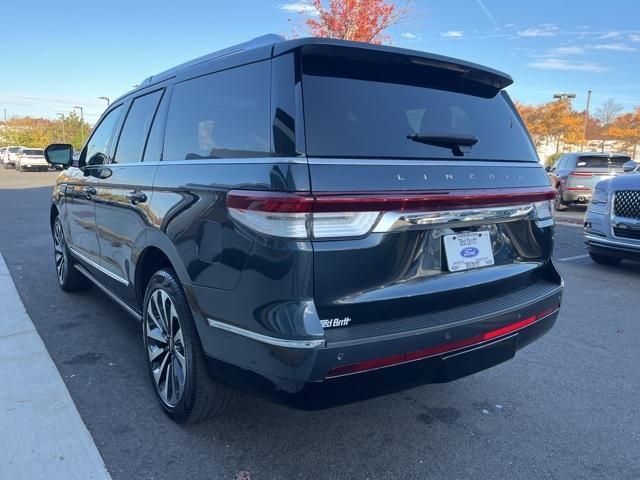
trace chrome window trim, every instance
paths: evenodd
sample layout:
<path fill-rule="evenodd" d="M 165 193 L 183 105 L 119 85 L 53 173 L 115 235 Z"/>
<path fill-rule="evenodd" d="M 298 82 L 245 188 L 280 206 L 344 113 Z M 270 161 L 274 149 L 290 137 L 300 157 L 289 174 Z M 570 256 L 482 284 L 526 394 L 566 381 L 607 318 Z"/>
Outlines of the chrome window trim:
<path fill-rule="evenodd" d="M 231 165 L 254 164 L 307 164 L 307 158 L 302 157 L 267 157 L 245 158 L 232 158 L 210 159 L 190 160 L 144 161 L 124 163 L 108 163 L 99 166 L 106 167 L 124 167 L 170 165 Z"/>
<path fill-rule="evenodd" d="M 308 157 L 308 163 L 311 165 L 364 165 L 373 166 L 377 165 L 388 166 L 438 166 L 461 167 L 514 167 L 541 168 L 541 164 L 536 162 L 491 161 L 473 160 L 460 160 L 454 159 L 450 160 L 428 159 L 387 159 L 365 158 L 338 158 Z"/>
<path fill-rule="evenodd" d="M 84 275 L 113 300 L 120 306 L 124 309 L 138 321 L 142 321 L 142 316 L 118 297 L 105 286 L 100 283 L 91 273 L 86 270 L 83 266 L 76 264 L 74 267 Z"/>
<path fill-rule="evenodd" d="M 91 260 L 81 253 L 72 247 L 69 247 L 70 252 L 76 257 L 90 265 L 103 273 L 113 279 L 127 286 L 131 285 L 129 281 L 117 275 Z"/>
<path fill-rule="evenodd" d="M 501 223 L 515 221 L 532 217 L 534 210 L 533 204 L 524 204 L 515 206 L 489 207 L 442 211 L 399 212 L 385 212 L 371 232 L 376 233 L 384 233 L 428 228 L 445 225 L 449 227 L 476 225 L 488 223 Z"/>
<path fill-rule="evenodd" d="M 252 339 L 264 343 L 277 346 L 289 348 L 310 349 L 326 345 L 324 339 L 308 340 L 294 340 L 277 338 L 257 333 L 216 320 L 209 318 L 208 317 L 207 322 L 209 326 L 223 330 Z"/>

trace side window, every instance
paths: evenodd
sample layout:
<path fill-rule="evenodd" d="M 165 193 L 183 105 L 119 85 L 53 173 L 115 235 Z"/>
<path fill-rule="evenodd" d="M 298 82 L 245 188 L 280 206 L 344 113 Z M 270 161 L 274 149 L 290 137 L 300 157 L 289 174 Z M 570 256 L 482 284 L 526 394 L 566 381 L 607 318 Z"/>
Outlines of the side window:
<path fill-rule="evenodd" d="M 120 105 L 109 112 L 102 120 L 93 132 L 91 137 L 87 144 L 84 160 L 86 165 L 102 165 L 109 162 L 109 148 L 115 127 L 119 120 L 122 109 Z"/>
<path fill-rule="evenodd" d="M 151 129 L 148 136 L 147 143 L 145 147 L 143 161 L 147 162 L 148 161 L 155 162 L 161 160 L 164 135 L 164 130 L 168 103 L 170 96 L 169 91 L 165 91 L 159 105 L 156 110 Z"/>
<path fill-rule="evenodd" d="M 116 151 L 114 157 L 114 163 L 124 163 L 141 162 L 148 134 L 158 105 L 163 92 L 162 89 L 134 99 L 132 104 L 126 117 L 119 139 Z"/>
<path fill-rule="evenodd" d="M 555 163 L 553 167 L 555 171 L 556 170 L 559 170 L 561 167 L 564 161 L 565 157 L 560 157 Z"/>
<path fill-rule="evenodd" d="M 174 86 L 166 124 L 163 160 L 192 160 L 218 158 L 259 157 L 270 155 L 271 146 L 270 121 L 270 70 L 268 62 L 259 62 L 185 81 Z"/>

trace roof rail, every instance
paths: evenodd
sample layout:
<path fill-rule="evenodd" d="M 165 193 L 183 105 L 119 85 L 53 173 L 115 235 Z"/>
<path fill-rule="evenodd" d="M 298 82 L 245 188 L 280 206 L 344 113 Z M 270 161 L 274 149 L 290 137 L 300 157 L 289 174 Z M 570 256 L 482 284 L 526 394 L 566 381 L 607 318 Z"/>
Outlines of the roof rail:
<path fill-rule="evenodd" d="M 138 85 L 141 87 L 147 86 L 167 78 L 179 71 L 185 68 L 193 66 L 218 58 L 247 50 L 285 41 L 284 37 L 274 34 L 269 34 L 260 36 L 245 42 L 213 52 L 181 64 L 152 76 L 146 78 Z"/>

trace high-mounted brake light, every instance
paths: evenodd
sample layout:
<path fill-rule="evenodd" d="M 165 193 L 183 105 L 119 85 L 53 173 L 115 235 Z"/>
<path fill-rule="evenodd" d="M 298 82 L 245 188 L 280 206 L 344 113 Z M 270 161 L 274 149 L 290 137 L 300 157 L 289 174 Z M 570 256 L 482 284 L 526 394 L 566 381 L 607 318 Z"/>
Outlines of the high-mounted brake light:
<path fill-rule="evenodd" d="M 227 207 L 232 218 L 259 232 L 273 236 L 297 239 L 312 238 L 338 238 L 362 236 L 370 232 L 382 214 L 389 211 L 400 212 L 440 211 L 527 204 L 552 200 L 556 190 L 548 186 L 535 188 L 525 188 L 458 191 L 439 191 L 415 193 L 401 193 L 395 192 L 371 194 L 343 193 L 319 193 L 315 194 L 233 190 L 227 193 Z"/>

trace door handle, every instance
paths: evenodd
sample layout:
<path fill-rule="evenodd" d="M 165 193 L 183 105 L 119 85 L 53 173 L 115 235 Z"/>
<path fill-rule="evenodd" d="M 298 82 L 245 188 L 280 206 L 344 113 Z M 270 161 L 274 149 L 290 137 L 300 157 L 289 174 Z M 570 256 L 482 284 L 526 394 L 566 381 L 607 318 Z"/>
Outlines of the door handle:
<path fill-rule="evenodd" d="M 92 199 L 93 196 L 97 194 L 97 191 L 95 187 L 91 186 L 86 186 L 83 188 L 83 192 L 85 193 L 87 199 Z"/>
<path fill-rule="evenodd" d="M 138 204 L 139 203 L 143 203 L 147 201 L 147 197 L 143 192 L 139 191 L 135 190 L 137 191 L 128 192 L 130 193 L 126 194 L 126 198 L 134 205 Z"/>

